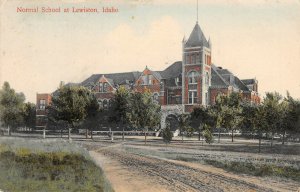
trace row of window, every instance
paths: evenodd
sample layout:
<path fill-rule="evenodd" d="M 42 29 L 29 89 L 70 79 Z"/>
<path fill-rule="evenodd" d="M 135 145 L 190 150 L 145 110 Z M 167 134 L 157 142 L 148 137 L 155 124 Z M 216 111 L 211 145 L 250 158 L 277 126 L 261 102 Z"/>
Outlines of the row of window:
<path fill-rule="evenodd" d="M 191 64 L 202 63 L 202 52 L 198 53 L 188 54 L 186 54 L 184 60 L 186 65 L 187 64 Z"/>
<path fill-rule="evenodd" d="M 188 75 L 188 100 L 189 104 L 193 104 L 197 103 L 198 96 L 197 95 L 197 86 L 198 88 L 197 80 L 198 76 L 199 76 L 197 72 L 193 71 L 191 71 Z M 209 85 L 210 80 L 210 76 L 209 75 L 206 71 L 205 80 L 206 85 Z M 206 103 L 208 103 L 208 95 L 206 92 Z"/>
<path fill-rule="evenodd" d="M 202 52 L 198 53 L 196 53 L 186 54 L 184 57 L 185 64 L 198 64 L 203 63 L 202 58 Z M 205 57 L 205 64 L 209 64 L 210 66 L 211 62 L 211 56 L 206 54 L 205 53 L 204 59 Z"/>
<path fill-rule="evenodd" d="M 98 87 L 99 85 L 99 92 L 108 92 L 108 88 L 109 86 L 107 82 L 103 82 L 105 83 L 99 83 Z"/>
<path fill-rule="evenodd" d="M 110 99 L 106 99 L 100 100 L 100 99 L 98 100 L 99 108 L 106 109 L 107 109 L 112 106 L 112 103 Z M 158 104 L 159 100 L 159 95 L 158 93 L 154 93 L 153 96 L 153 101 L 157 102 Z"/>
<path fill-rule="evenodd" d="M 196 104 L 197 102 L 198 97 L 197 96 L 197 91 L 189 91 L 188 100 L 189 98 L 189 104 Z M 208 93 L 205 93 L 205 101 L 207 105 L 209 102 L 209 97 Z"/>

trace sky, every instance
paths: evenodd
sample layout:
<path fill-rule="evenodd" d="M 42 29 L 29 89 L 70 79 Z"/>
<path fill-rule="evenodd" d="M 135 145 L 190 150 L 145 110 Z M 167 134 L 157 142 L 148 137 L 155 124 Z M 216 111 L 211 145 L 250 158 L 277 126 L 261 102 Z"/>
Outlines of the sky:
<path fill-rule="evenodd" d="M 52 93 L 59 85 L 60 81 L 80 83 L 92 74 L 137 71 L 143 71 L 147 65 L 151 70 L 163 70 L 173 63 L 182 59 L 182 37 L 188 38 L 197 20 L 197 0 L 69 0 L 51 1 L 29 0 L 0 0 L 0 84 L 7 80 L 16 91 L 25 93 L 27 101 L 35 102 L 36 93 Z M 300 99 L 300 0 L 199 0 L 198 11 L 198 22 L 206 37 L 212 41 L 212 62 L 217 66 L 221 66 L 229 70 L 241 79 L 256 78 L 259 83 L 259 93 L 263 97 L 266 92 L 276 91 L 285 96 L 288 90 L 292 96 Z M 31 13 L 17 12 L 17 7 L 27 8 L 44 7 L 56 8 L 60 7 L 62 12 L 58 13 Z M 64 13 L 63 8 L 97 8 L 99 13 Z M 102 7 L 113 7 L 119 11 L 115 13 L 102 13 Z"/>

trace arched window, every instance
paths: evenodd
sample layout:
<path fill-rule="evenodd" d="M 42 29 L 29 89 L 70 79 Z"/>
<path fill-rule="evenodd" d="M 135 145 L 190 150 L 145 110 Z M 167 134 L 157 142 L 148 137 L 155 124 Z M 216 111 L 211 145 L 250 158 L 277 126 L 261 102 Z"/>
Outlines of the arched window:
<path fill-rule="evenodd" d="M 197 83 L 198 73 L 194 71 L 193 71 L 188 74 L 188 92 L 189 104 L 196 104 L 197 102 Z"/>

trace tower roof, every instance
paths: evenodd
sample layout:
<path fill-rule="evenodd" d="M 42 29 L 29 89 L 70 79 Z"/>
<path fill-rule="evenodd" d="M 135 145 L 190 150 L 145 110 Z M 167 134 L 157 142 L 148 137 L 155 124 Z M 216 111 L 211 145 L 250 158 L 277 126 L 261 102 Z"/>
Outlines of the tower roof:
<path fill-rule="evenodd" d="M 185 47 L 193 47 L 202 46 L 209 47 L 209 44 L 204 35 L 198 23 L 199 22 L 197 22 L 190 36 L 189 37 L 189 38 L 185 45 L 187 46 Z"/>

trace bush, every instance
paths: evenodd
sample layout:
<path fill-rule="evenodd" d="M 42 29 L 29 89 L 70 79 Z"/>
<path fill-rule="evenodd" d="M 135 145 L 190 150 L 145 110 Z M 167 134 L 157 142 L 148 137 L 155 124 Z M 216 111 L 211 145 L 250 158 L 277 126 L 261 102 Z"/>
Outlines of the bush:
<path fill-rule="evenodd" d="M 166 143 L 170 143 L 173 137 L 173 134 L 170 129 L 170 126 L 167 124 L 166 128 L 162 130 L 162 137 L 164 142 Z"/>
<path fill-rule="evenodd" d="M 194 128 L 190 126 L 186 127 L 187 138 L 188 137 L 192 137 L 194 132 Z"/>
<path fill-rule="evenodd" d="M 203 129 L 202 134 L 205 139 L 206 143 L 210 143 L 209 144 L 213 142 L 213 136 L 208 126 L 205 124 L 204 127 L 204 131 Z"/>

